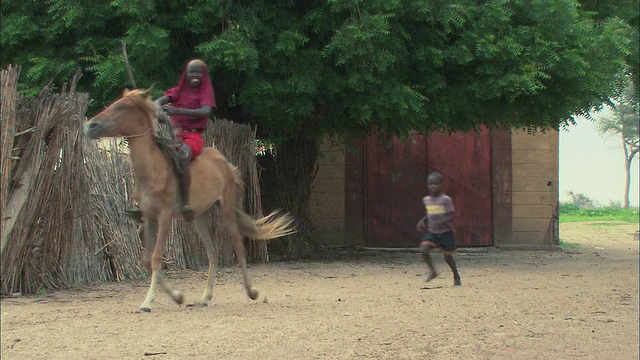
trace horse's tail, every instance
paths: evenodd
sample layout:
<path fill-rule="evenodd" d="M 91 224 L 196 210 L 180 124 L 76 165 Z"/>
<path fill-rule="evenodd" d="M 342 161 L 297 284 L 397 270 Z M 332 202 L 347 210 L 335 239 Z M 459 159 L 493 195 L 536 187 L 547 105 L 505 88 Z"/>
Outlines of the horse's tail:
<path fill-rule="evenodd" d="M 297 232 L 293 226 L 293 219 L 290 214 L 275 210 L 270 214 L 259 219 L 254 219 L 243 211 L 244 199 L 244 188 L 245 184 L 242 180 L 241 175 L 238 169 L 234 167 L 234 180 L 236 187 L 236 202 L 235 210 L 237 222 L 240 230 L 242 234 L 250 238 L 258 240 L 269 240 L 291 234 Z"/>
<path fill-rule="evenodd" d="M 291 234 L 297 232 L 293 226 L 293 218 L 287 213 L 283 213 L 279 211 L 274 211 L 268 215 L 259 219 L 254 219 L 242 211 L 243 210 L 236 209 L 236 215 L 239 227 L 243 235 L 258 240 L 269 240 Z"/>

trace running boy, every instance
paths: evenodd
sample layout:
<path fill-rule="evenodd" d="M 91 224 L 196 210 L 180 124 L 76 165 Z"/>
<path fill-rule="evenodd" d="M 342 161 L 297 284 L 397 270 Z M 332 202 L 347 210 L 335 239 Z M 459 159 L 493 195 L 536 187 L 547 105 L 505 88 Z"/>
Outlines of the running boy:
<path fill-rule="evenodd" d="M 424 260 L 429 268 L 429 273 L 426 277 L 426 283 L 439 276 L 432 263 L 430 255 L 430 251 L 435 248 L 440 248 L 443 254 L 445 260 L 452 270 L 454 278 L 454 286 L 461 286 L 462 284 L 453 255 L 456 249 L 453 233 L 454 206 L 451 198 L 442 192 L 442 175 L 436 172 L 431 172 L 427 178 L 427 183 L 429 195 L 423 198 L 426 214 L 417 224 L 418 231 L 427 230 L 421 238 L 420 251 Z"/>

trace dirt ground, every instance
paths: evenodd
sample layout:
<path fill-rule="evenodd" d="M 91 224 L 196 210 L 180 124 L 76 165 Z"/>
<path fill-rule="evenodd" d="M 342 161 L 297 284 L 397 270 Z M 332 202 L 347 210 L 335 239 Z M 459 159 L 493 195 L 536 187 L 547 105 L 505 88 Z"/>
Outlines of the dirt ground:
<path fill-rule="evenodd" d="M 428 284 L 423 283 L 424 267 L 416 253 L 365 253 L 353 259 L 321 262 L 282 262 L 254 265 L 250 270 L 255 286 L 262 292 L 258 302 L 251 301 L 244 294 L 239 273 L 233 269 L 221 269 L 213 299 L 207 308 L 197 309 L 175 306 L 165 294 L 159 294 L 152 313 L 138 313 L 137 309 L 144 299 L 148 283 L 142 280 L 98 285 L 37 296 L 4 298 L 1 302 L 1 359 L 426 359 L 638 359 L 639 295 L 639 243 L 635 234 L 638 224 L 602 223 L 572 223 L 561 226 L 561 240 L 580 246 L 555 252 L 473 251 L 460 252 L 456 256 L 464 286 L 454 288 L 451 274 L 439 253 L 434 257 L 441 276 Z M 184 291 L 188 301 L 195 301 L 204 289 L 205 273 L 170 274 L 169 281 L 176 288 Z"/>

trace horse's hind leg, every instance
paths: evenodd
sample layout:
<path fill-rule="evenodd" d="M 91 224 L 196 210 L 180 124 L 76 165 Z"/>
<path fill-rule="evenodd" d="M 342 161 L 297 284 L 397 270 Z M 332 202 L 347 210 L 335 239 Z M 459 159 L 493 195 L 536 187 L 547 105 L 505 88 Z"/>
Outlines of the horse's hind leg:
<path fill-rule="evenodd" d="M 212 299 L 218 262 L 218 257 L 211 237 L 209 233 L 208 223 L 204 213 L 197 217 L 195 221 L 196 230 L 204 245 L 206 250 L 209 262 L 209 269 L 206 288 L 204 293 L 196 305 L 199 306 L 207 306 L 209 301 Z"/>
<path fill-rule="evenodd" d="M 223 206 L 223 215 L 229 236 L 232 242 L 232 245 L 235 253 L 238 266 L 241 270 L 243 278 L 243 282 L 248 296 L 253 300 L 257 299 L 259 292 L 251 286 L 251 282 L 247 272 L 246 251 L 243 242 L 243 238 L 238 226 L 235 215 L 235 212 L 232 204 L 226 203 Z"/>

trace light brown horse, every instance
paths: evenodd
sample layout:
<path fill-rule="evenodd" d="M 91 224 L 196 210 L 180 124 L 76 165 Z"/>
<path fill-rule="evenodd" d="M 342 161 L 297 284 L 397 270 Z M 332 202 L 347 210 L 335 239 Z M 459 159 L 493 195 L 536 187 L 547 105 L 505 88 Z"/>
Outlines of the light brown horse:
<path fill-rule="evenodd" d="M 145 300 L 140 307 L 141 311 L 150 312 L 156 295 L 157 284 L 178 304 L 185 302 L 181 292 L 171 290 L 163 279 L 161 272 L 164 250 L 173 220 L 182 218 L 177 203 L 178 184 L 173 165 L 156 143 L 155 132 L 157 127 L 156 106 L 150 101 L 150 90 L 125 90 L 122 97 L 85 123 L 84 134 L 93 139 L 108 137 L 124 137 L 128 139 L 136 187 L 134 197 L 143 215 L 143 234 L 144 250 L 142 256 L 142 264 L 151 271 L 151 285 Z M 206 306 L 212 297 L 218 257 L 208 230 L 207 221 L 203 213 L 220 200 L 223 219 L 235 253 L 238 265 L 241 270 L 247 295 L 254 300 L 258 298 L 258 291 L 252 287 L 247 272 L 246 256 L 242 235 L 259 240 L 267 240 L 293 233 L 292 218 L 287 214 L 272 213 L 264 218 L 256 220 L 245 213 L 242 209 L 244 186 L 238 170 L 216 149 L 207 146 L 199 156 L 190 163 L 191 180 L 188 203 L 194 207 L 196 230 L 205 246 L 209 262 L 207 286 L 203 295 L 196 305 Z"/>

